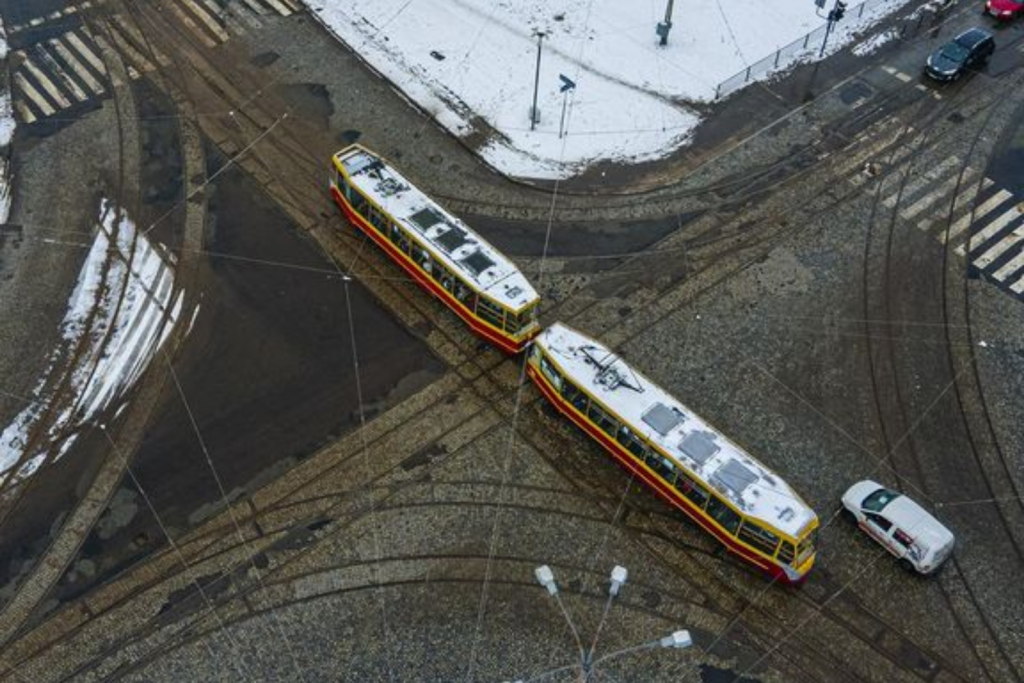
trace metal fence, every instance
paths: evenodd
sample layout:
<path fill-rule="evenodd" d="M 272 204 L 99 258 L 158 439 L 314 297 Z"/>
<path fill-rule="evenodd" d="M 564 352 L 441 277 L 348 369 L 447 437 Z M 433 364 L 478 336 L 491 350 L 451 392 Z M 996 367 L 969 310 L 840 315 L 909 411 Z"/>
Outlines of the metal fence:
<path fill-rule="evenodd" d="M 749 82 L 782 69 L 786 69 L 794 63 L 815 55 L 820 50 L 828 25 L 823 25 L 781 48 L 722 82 L 716 87 L 715 94 L 716 100 L 739 89 Z M 846 17 L 861 18 L 867 12 L 879 6 L 893 2 L 893 0 L 867 0 L 847 10 Z"/>

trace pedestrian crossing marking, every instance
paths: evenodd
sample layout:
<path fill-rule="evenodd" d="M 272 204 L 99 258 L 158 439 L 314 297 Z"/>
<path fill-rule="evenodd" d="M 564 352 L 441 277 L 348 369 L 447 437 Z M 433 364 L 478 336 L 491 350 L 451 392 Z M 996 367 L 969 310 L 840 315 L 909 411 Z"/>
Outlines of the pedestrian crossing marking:
<path fill-rule="evenodd" d="M 167 5 L 176 16 L 189 28 L 191 33 L 201 41 L 205 45 L 210 48 L 216 47 L 218 43 L 199 27 L 195 23 L 176 2 L 172 2 Z"/>
<path fill-rule="evenodd" d="M 277 0 L 265 0 L 268 4 L 276 10 L 278 14 L 285 17 L 290 16 L 293 12 L 293 10 Z"/>
<path fill-rule="evenodd" d="M 1024 237 L 1024 227 L 1018 227 L 1009 235 L 992 247 L 981 256 L 975 259 L 974 263 L 980 268 L 984 268 L 990 265 L 1011 248 L 1019 244 Z M 1001 280 L 1014 271 L 1015 268 L 1007 270 L 1008 266 L 1012 265 L 1012 260 L 994 273 L 994 277 Z"/>
<path fill-rule="evenodd" d="M 1014 221 L 1019 218 L 1020 215 L 1014 208 L 1005 211 L 997 218 L 991 222 L 983 229 L 973 234 L 968 240 L 968 245 L 974 245 L 981 246 L 988 240 Z M 1000 190 L 995 197 L 1005 197 L 999 204 L 1001 204 L 1008 199 L 1012 199 L 1012 195 L 1004 190 Z M 965 245 L 960 245 L 956 250 L 959 255 L 966 255 Z"/>
<path fill-rule="evenodd" d="M 36 46 L 37 53 L 42 61 L 50 70 L 54 74 L 58 77 L 59 81 L 63 87 L 69 90 L 78 102 L 82 102 L 86 100 L 90 97 L 74 80 L 41 44 Z"/>
<path fill-rule="evenodd" d="M 35 87 L 25 79 L 25 78 L 20 72 L 16 72 L 14 76 L 15 82 L 19 89 L 38 110 L 45 116 L 51 116 L 57 111 Z"/>
<path fill-rule="evenodd" d="M 57 37 L 47 42 L 50 46 L 75 72 L 78 76 L 92 92 L 96 96 L 101 95 L 106 91 L 103 87 L 75 55 Z"/>
<path fill-rule="evenodd" d="M 32 76 L 36 83 L 40 85 L 47 96 L 61 108 L 67 108 L 71 106 L 71 102 L 67 99 L 50 79 L 29 59 L 25 59 L 22 65 L 25 70 Z"/>
<path fill-rule="evenodd" d="M 36 117 L 24 102 L 20 100 L 14 100 L 14 106 L 24 122 L 30 124 L 36 121 Z"/>
<path fill-rule="evenodd" d="M 1001 281 L 1006 279 L 1007 277 L 1023 267 L 1024 267 L 1024 249 L 1012 259 L 1001 268 L 994 273 L 993 277 Z M 1022 275 L 1017 284 L 1024 283 L 1024 275 Z M 1017 243 L 1020 244 L 1019 237 Z"/>
<path fill-rule="evenodd" d="M 88 63 L 102 75 L 105 76 L 107 72 L 104 64 L 100 58 L 73 32 L 69 32 L 65 37 L 66 39 L 78 53 L 84 57 Z"/>
<path fill-rule="evenodd" d="M 901 218 L 911 222 L 922 232 L 933 234 L 940 243 L 955 245 L 954 252 L 968 260 L 972 270 L 1002 289 L 1024 301 L 1024 203 L 970 166 L 962 167 L 962 161 L 954 157 L 947 157 L 924 173 L 909 181 L 902 181 L 898 175 L 878 177 L 879 171 L 864 170 L 882 163 L 893 168 L 897 159 L 906 160 L 914 151 L 913 145 L 904 145 L 892 154 L 849 176 L 850 183 L 860 186 L 871 180 L 889 184 L 888 193 L 880 199 L 883 205 L 897 210 Z"/>
<path fill-rule="evenodd" d="M 129 69 L 129 75 L 132 80 L 136 80 L 139 76 L 138 72 L 147 73 L 154 70 L 156 67 L 151 61 L 135 48 L 123 31 L 123 27 L 118 23 L 112 23 L 109 33 L 118 50 L 126 58 L 129 63 L 128 65 L 134 67 L 137 73 L 134 76 Z"/>
<path fill-rule="evenodd" d="M 193 0 L 182 0 L 192 13 L 197 18 L 219 39 L 223 42 L 228 40 L 229 36 L 218 21 L 207 11 L 206 11 Z"/>

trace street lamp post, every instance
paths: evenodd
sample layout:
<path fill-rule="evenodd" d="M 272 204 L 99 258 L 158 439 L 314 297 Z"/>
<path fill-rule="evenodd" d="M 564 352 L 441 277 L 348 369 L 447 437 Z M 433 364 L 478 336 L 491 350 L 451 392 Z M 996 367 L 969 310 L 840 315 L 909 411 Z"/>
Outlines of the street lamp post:
<path fill-rule="evenodd" d="M 535 30 L 534 35 L 538 38 L 534 89 L 533 92 L 533 101 L 530 113 L 531 131 L 535 130 L 536 123 L 539 121 L 539 112 L 537 108 L 542 47 L 542 40 L 548 34 L 543 31 Z"/>
<path fill-rule="evenodd" d="M 663 46 L 667 45 L 669 32 L 672 26 L 672 16 L 674 4 L 674 0 L 667 0 L 667 4 L 664 21 L 659 23 L 656 27 L 656 33 L 660 39 L 659 44 Z"/>
<path fill-rule="evenodd" d="M 579 662 L 549 670 L 525 679 L 516 679 L 511 683 L 534 683 L 571 670 L 580 671 L 582 683 L 590 683 L 598 673 L 597 668 L 599 664 L 635 652 L 659 648 L 687 649 L 694 643 L 688 630 L 678 630 L 662 638 L 618 650 L 595 658 L 595 653 L 599 637 L 613 600 L 618 595 L 628 576 L 627 568 L 616 565 L 611 572 L 609 590 L 602 618 L 597 628 L 589 650 L 584 650 L 580 637 L 575 625 L 561 600 L 553 572 L 546 564 L 535 569 L 535 576 L 539 584 L 545 588 L 556 601 L 573 634 L 579 653 Z"/>

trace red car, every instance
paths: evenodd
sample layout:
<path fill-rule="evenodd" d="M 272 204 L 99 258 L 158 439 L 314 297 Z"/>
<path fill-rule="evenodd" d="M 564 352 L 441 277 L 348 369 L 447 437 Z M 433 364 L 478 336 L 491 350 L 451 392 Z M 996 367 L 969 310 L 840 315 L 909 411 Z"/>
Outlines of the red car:
<path fill-rule="evenodd" d="M 985 12 L 1000 20 L 1009 20 L 1019 15 L 1024 14 L 1024 0 L 986 0 L 985 7 Z"/>

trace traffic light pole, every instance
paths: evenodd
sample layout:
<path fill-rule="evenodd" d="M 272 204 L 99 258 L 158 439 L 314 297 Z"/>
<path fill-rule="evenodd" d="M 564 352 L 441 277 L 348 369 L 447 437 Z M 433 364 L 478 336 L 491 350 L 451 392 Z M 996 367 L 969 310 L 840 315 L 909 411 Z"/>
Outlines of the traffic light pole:
<path fill-rule="evenodd" d="M 846 3 L 842 0 L 837 0 L 828 15 L 826 29 L 819 55 L 819 59 L 823 56 L 827 45 L 827 41 L 835 23 L 836 23 L 844 16 L 846 8 Z"/>

